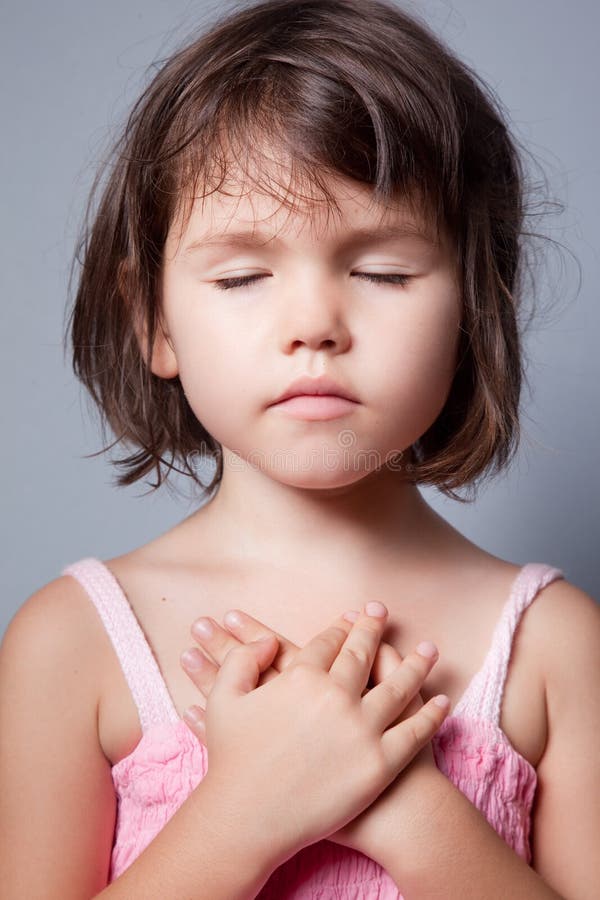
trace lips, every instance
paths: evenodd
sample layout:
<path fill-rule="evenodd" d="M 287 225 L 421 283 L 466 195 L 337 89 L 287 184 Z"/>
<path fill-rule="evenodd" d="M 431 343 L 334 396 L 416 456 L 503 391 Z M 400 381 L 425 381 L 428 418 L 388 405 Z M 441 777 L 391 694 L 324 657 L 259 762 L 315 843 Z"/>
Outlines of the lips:
<path fill-rule="evenodd" d="M 292 382 L 279 397 L 269 405 L 273 405 L 280 403 L 290 398 L 305 395 L 326 395 L 340 397 L 354 402 L 358 402 L 356 396 L 346 387 L 329 376 L 323 375 L 316 378 L 307 376 L 302 376 Z"/>

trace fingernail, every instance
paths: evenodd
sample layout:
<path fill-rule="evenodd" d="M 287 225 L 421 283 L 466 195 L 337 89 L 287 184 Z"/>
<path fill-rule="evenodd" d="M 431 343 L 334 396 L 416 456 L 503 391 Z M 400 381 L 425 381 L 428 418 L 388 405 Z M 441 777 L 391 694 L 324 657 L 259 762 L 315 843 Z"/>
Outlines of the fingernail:
<path fill-rule="evenodd" d="M 439 708 L 445 709 L 450 706 L 450 700 L 445 694 L 441 694 L 434 697 L 433 701 Z"/>
<path fill-rule="evenodd" d="M 203 654 L 196 648 L 192 648 L 181 653 L 181 661 L 187 668 L 196 670 L 202 667 L 204 659 Z"/>
<path fill-rule="evenodd" d="M 367 615 L 375 617 L 382 618 L 387 614 L 387 610 L 385 606 L 381 603 L 377 601 L 372 601 L 367 603 L 365 609 Z"/>
<path fill-rule="evenodd" d="M 202 724 L 202 718 L 196 711 L 192 706 L 183 711 L 183 718 L 193 726 L 198 726 Z"/>
<path fill-rule="evenodd" d="M 213 627 L 209 620 L 205 619 L 199 619 L 193 623 L 192 628 L 192 632 L 202 638 L 203 637 L 207 638 L 212 636 L 214 632 Z"/>
<path fill-rule="evenodd" d="M 420 643 L 416 648 L 416 652 L 420 655 L 427 658 L 435 658 L 438 654 L 438 650 L 435 644 L 428 640 Z"/>
<path fill-rule="evenodd" d="M 242 620 L 240 615 L 237 611 L 233 610 L 226 613 L 223 620 L 225 624 L 231 627 L 238 627 L 242 625 Z"/>
<path fill-rule="evenodd" d="M 360 616 L 360 612 L 352 610 L 344 613 L 343 618 L 351 622 L 357 621 Z"/>

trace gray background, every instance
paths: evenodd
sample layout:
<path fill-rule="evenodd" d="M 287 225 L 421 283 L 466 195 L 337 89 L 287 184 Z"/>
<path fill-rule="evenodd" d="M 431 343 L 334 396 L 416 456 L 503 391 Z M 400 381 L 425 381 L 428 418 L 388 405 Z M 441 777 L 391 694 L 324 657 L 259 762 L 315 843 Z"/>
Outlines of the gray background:
<path fill-rule="evenodd" d="M 61 347 L 69 266 L 85 198 L 98 160 L 147 77 L 147 68 L 182 41 L 188 31 L 209 18 L 218 5 L 165 0 L 17 2 L 1 7 L 2 159 L 1 369 L 2 399 L 2 582 L 0 634 L 22 601 L 71 562 L 88 554 L 107 559 L 143 544 L 189 514 L 193 506 L 162 489 L 157 496 L 140 497 L 147 485 L 118 490 L 110 484 L 114 474 L 106 455 L 86 460 L 83 456 L 101 448 L 101 434 Z M 564 0 L 456 0 L 452 3 L 428 1 L 411 5 L 496 90 L 509 114 L 515 132 L 543 165 L 553 195 L 567 205 L 565 212 L 537 225 L 575 254 L 549 252 L 545 273 L 538 276 L 543 313 L 526 339 L 529 383 L 523 402 L 523 443 L 511 470 L 482 490 L 476 503 L 464 507 L 427 488 L 422 491 L 439 512 L 480 546 L 515 563 L 538 561 L 560 566 L 568 578 L 600 600 L 600 480 L 598 476 L 600 284 L 599 217 L 598 36 L 600 8 L 593 0 L 570 3 Z"/>

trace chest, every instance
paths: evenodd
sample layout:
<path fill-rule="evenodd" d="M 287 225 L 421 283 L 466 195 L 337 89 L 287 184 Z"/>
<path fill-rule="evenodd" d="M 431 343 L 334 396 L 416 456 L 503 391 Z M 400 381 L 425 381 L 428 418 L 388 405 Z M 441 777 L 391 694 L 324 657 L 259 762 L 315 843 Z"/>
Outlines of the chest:
<path fill-rule="evenodd" d="M 207 614 L 219 624 L 229 609 L 239 608 L 300 646 L 346 609 L 360 609 L 365 601 L 365 591 L 346 585 L 291 584 L 274 573 L 252 578 L 236 577 L 222 573 L 202 573 L 191 581 L 164 573 L 163 579 L 112 559 L 109 564 L 123 589 L 151 647 L 178 714 L 191 704 L 205 706 L 205 701 L 178 662 L 182 650 L 195 645 L 189 629 L 195 618 Z M 387 579 L 371 583 L 368 598 L 375 597 L 387 605 L 390 615 L 384 639 L 404 655 L 422 639 L 434 640 L 441 653 L 421 692 L 424 700 L 440 692 L 449 695 L 453 709 L 482 665 L 491 644 L 492 635 L 518 569 L 513 566 L 487 581 L 485 592 L 465 585 L 446 588 L 442 602 L 424 589 L 410 588 Z M 546 738 L 542 682 L 529 660 L 526 614 L 514 638 L 501 709 L 500 726 L 518 752 L 535 767 L 542 754 Z M 100 739 L 105 753 L 113 765 L 133 750 L 141 736 L 137 710 L 114 651 L 108 647 L 99 716 Z"/>

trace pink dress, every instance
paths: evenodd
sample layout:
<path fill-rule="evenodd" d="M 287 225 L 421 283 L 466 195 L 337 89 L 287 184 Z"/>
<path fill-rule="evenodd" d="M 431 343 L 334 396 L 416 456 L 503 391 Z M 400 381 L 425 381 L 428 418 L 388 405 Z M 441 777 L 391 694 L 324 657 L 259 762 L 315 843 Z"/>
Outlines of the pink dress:
<path fill-rule="evenodd" d="M 117 878 L 156 836 L 205 775 L 208 767 L 207 751 L 177 713 L 150 646 L 123 591 L 112 572 L 99 560 L 90 556 L 65 567 L 62 572 L 78 579 L 94 604 L 111 639 L 139 713 L 142 737 L 132 752 L 111 768 L 118 808 L 108 883 Z M 558 568 L 530 562 L 520 569 L 492 636 L 492 641 L 481 669 L 474 676 L 463 695 L 432 740 L 436 765 L 477 807 L 507 844 L 529 863 L 531 859 L 529 839 L 531 809 L 536 787 L 536 770 L 515 749 L 499 726 L 501 703 L 514 634 L 521 615 L 542 588 L 564 574 Z M 334 900 L 402 900 L 402 894 L 388 873 L 368 856 L 324 839 L 299 851 L 271 874 L 258 896 L 263 900 Z"/>

